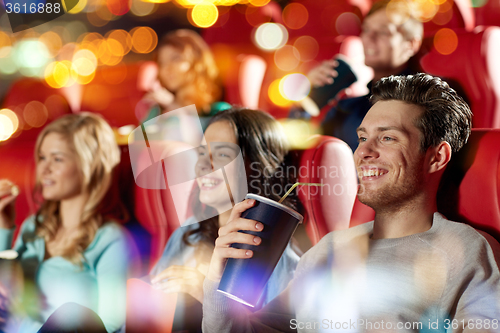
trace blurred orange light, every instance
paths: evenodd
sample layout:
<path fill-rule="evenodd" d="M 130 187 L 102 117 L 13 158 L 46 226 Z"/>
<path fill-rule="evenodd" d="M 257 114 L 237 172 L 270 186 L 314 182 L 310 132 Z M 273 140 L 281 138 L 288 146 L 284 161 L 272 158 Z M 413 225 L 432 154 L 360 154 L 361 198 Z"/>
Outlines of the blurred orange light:
<path fill-rule="evenodd" d="M 217 8 L 214 4 L 207 1 L 202 2 L 202 3 L 195 5 L 191 12 L 191 17 L 193 21 L 196 25 L 200 27 L 205 28 L 212 26 L 217 20 L 219 14 Z"/>
<path fill-rule="evenodd" d="M 268 95 L 270 99 L 274 104 L 279 106 L 282 107 L 288 107 L 292 105 L 291 101 L 287 100 L 285 97 L 283 97 L 280 91 L 280 79 L 278 79 L 273 81 L 269 87 L 268 91 Z"/>
<path fill-rule="evenodd" d="M 274 58 L 275 63 L 278 68 L 284 71 L 290 71 L 296 68 L 299 64 L 300 53 L 298 52 L 296 48 L 290 45 L 286 45 L 281 48 L 275 51 Z"/>
<path fill-rule="evenodd" d="M 270 1 L 271 0 L 249 0 L 249 3 L 254 6 L 258 7 L 267 5 Z"/>
<path fill-rule="evenodd" d="M 433 19 L 433 18 L 436 14 L 438 12 L 439 6 L 435 4 L 432 0 L 416 0 L 411 3 L 412 9 L 412 11 L 417 19 L 418 19 L 423 22 L 427 22 Z"/>
<path fill-rule="evenodd" d="M 132 37 L 132 48 L 134 52 L 139 53 L 148 53 L 154 50 L 158 42 L 158 38 L 156 32 L 152 29 L 148 27 L 138 27 L 131 30 L 130 34 Z"/>
<path fill-rule="evenodd" d="M 126 14 L 130 9 L 130 5 L 128 0 L 106 0 L 106 4 L 109 11 L 111 13 L 114 15 L 119 16 Z"/>
<path fill-rule="evenodd" d="M 10 37 L 4 32 L 0 31 L 0 58 L 2 58 L 7 56 L 10 54 L 12 43 Z"/>
<path fill-rule="evenodd" d="M 451 10 L 443 11 L 439 10 L 432 20 L 435 23 L 439 25 L 444 25 L 448 23 L 452 19 L 453 15 L 453 11 L 450 9 Z"/>
<path fill-rule="evenodd" d="M 48 111 L 43 103 L 36 101 L 32 101 L 27 104 L 24 109 L 23 114 L 24 119 L 28 125 L 37 128 L 43 126 L 46 122 L 48 118 Z"/>
<path fill-rule="evenodd" d="M 55 57 L 59 51 L 62 47 L 62 41 L 59 35 L 56 33 L 52 31 L 48 31 L 40 36 L 39 40 L 44 43 L 47 48 L 47 49 L 52 57 Z"/>
<path fill-rule="evenodd" d="M 307 23 L 309 16 L 308 12 L 305 6 L 299 3 L 295 2 L 287 5 L 283 11 L 282 16 L 285 25 L 291 29 L 299 29 L 303 27 Z"/>
<path fill-rule="evenodd" d="M 132 45 L 132 39 L 130 35 L 127 31 L 120 29 L 118 30 L 114 30 L 108 33 L 106 36 L 108 40 L 108 47 L 110 46 L 109 41 L 110 40 L 114 40 L 118 42 L 121 47 L 120 51 L 119 49 L 113 50 L 114 49 L 109 50 L 115 55 L 119 56 L 123 56 L 127 54 L 131 51 Z"/>
<path fill-rule="evenodd" d="M 142 16 L 146 16 L 150 14 L 155 11 L 157 7 L 154 3 L 159 3 L 159 1 L 148 1 L 136 0 L 132 0 L 131 8 L 130 10 L 134 15 L 142 17 Z"/>
<path fill-rule="evenodd" d="M 453 30 L 446 28 L 442 28 L 435 34 L 434 39 L 434 46 L 437 51 L 443 55 L 447 55 L 453 53 L 456 49 L 458 45 L 458 38 L 456 34 Z"/>
<path fill-rule="evenodd" d="M 298 51 L 300 56 L 300 60 L 303 62 L 311 61 L 311 60 L 315 59 L 319 51 L 319 45 L 317 41 L 313 37 L 309 36 L 302 36 L 297 38 L 293 45 Z"/>

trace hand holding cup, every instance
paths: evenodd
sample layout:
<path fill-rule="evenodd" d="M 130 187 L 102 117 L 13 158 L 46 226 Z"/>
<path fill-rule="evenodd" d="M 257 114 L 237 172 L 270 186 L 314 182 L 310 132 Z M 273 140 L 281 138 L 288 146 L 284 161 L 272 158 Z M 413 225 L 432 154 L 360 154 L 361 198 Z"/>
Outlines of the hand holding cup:
<path fill-rule="evenodd" d="M 262 231 L 264 227 L 262 223 L 252 220 L 241 218 L 242 213 L 255 205 L 255 200 L 251 199 L 247 199 L 235 205 L 232 211 L 227 224 L 219 229 L 219 236 L 215 243 L 215 248 L 213 253 L 207 278 L 215 282 L 220 282 L 226 262 L 228 258 L 243 259 L 247 259 L 253 257 L 253 251 L 249 250 L 234 248 L 230 246 L 235 243 L 253 245 L 259 245 L 261 241 L 260 237 L 240 232 L 238 231 Z"/>

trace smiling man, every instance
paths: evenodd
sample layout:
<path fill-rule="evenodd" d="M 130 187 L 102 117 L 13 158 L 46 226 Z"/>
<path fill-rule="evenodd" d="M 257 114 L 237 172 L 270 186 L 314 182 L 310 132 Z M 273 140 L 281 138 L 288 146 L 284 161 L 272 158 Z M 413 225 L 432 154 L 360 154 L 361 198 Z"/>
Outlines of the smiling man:
<path fill-rule="evenodd" d="M 352 228 L 328 234 L 301 258 L 294 277 L 285 291 L 265 307 L 253 314 L 216 291 L 227 258 L 251 258 L 253 251 L 231 248 L 232 243 L 260 244 L 260 238 L 239 232 L 243 230 L 263 230 L 260 223 L 240 217 L 241 213 L 253 205 L 253 201 L 247 200 L 235 206 L 227 225 L 221 228 L 204 287 L 204 332 L 316 332 L 322 330 L 424 332 L 498 331 L 500 326 L 500 273 L 495 257 L 500 254 L 500 245 L 489 236 L 478 232 L 468 225 L 449 221 L 437 212 L 436 195 L 442 175 L 453 153 L 460 150 L 470 136 L 471 112 L 467 105 L 445 81 L 425 74 L 385 77 L 375 85 L 371 99 L 373 105 L 357 130 L 359 144 L 354 156 L 360 180 L 359 199 L 377 212 L 374 221 Z"/>
<path fill-rule="evenodd" d="M 386 0 L 374 2 L 374 4 L 363 21 L 361 36 L 364 52 L 365 64 L 373 69 L 374 75 L 373 79 L 367 86 L 371 90 L 373 83 L 384 77 L 392 75 L 411 74 L 416 72 L 418 65 L 413 65 L 412 57 L 420 50 L 423 34 L 423 24 L 413 16 L 408 4 L 403 1 L 397 2 Z M 346 142 L 355 151 L 357 144 L 356 129 L 371 106 L 369 100 L 370 94 L 349 98 L 339 101 L 337 105 L 330 109 L 323 120 L 322 127 L 324 134 L 334 136 Z M 337 74 L 335 70 L 335 60 L 327 60 L 310 72 L 308 76 L 312 84 L 317 87 L 333 82 Z"/>

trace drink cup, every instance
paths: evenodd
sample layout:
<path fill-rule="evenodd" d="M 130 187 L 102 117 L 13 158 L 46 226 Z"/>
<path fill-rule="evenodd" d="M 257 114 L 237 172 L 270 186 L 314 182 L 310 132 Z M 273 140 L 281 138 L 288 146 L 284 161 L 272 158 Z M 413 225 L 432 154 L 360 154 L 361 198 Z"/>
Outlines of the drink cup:
<path fill-rule="evenodd" d="M 334 68 L 337 71 L 338 75 L 334 78 L 334 82 L 331 84 L 327 84 L 323 86 L 315 88 L 312 88 L 309 97 L 315 102 L 319 109 L 322 109 L 327 104 L 329 100 L 333 98 L 342 90 L 349 87 L 352 84 L 357 81 L 357 77 L 350 66 L 345 58 L 345 57 L 338 55 L 334 59 L 338 62 L 338 66 Z"/>
<path fill-rule="evenodd" d="M 265 286 L 299 223 L 303 222 L 303 216 L 295 211 L 275 201 L 253 194 L 247 194 L 245 198 L 257 200 L 255 205 L 242 213 L 241 217 L 258 221 L 265 225 L 261 232 L 249 231 L 239 231 L 261 237 L 262 241 L 258 246 L 243 244 L 233 244 L 232 248 L 247 249 L 254 251 L 251 259 L 239 259 L 229 258 L 219 285 L 218 291 L 239 302 L 252 307 L 256 305 Z"/>

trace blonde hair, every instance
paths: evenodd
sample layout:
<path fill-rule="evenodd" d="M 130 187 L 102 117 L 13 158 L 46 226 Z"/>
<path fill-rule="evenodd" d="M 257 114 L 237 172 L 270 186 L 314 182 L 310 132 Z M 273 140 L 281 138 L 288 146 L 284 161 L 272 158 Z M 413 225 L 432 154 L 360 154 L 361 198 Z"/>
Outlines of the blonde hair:
<path fill-rule="evenodd" d="M 175 92 L 176 98 L 182 106 L 195 104 L 198 110 L 207 113 L 210 111 L 210 105 L 218 100 L 221 96 L 222 91 L 219 76 L 219 71 L 213 56 L 209 47 L 199 34 L 191 30 L 185 29 L 180 29 L 169 33 L 164 36 L 158 45 L 157 50 L 159 50 L 163 47 L 167 46 L 171 46 L 179 50 L 184 54 L 190 54 L 192 60 L 191 67 L 185 75 L 189 79 L 190 83 L 182 87 Z"/>
<path fill-rule="evenodd" d="M 127 215 L 120 201 L 110 197 L 110 202 L 104 199 L 111 195 L 109 190 L 113 179 L 113 171 L 120 161 L 120 151 L 111 128 L 105 120 L 98 115 L 86 112 L 67 115 L 56 120 L 45 127 L 38 136 L 35 148 L 35 159 L 37 163 L 41 145 L 46 136 L 50 133 L 57 133 L 65 139 L 77 157 L 82 181 L 82 192 L 88 194 L 88 199 L 85 204 L 80 219 L 79 230 L 72 239 L 68 239 L 59 252 L 52 254 L 62 256 L 75 263 L 81 263 L 83 257 L 82 253 L 93 240 L 98 229 L 103 223 L 109 212 L 116 208 L 121 211 L 123 218 Z M 44 200 L 36 215 L 36 233 L 48 242 L 54 239 L 61 224 L 59 213 L 59 201 Z M 40 179 L 36 179 L 35 192 L 41 192 Z"/>

